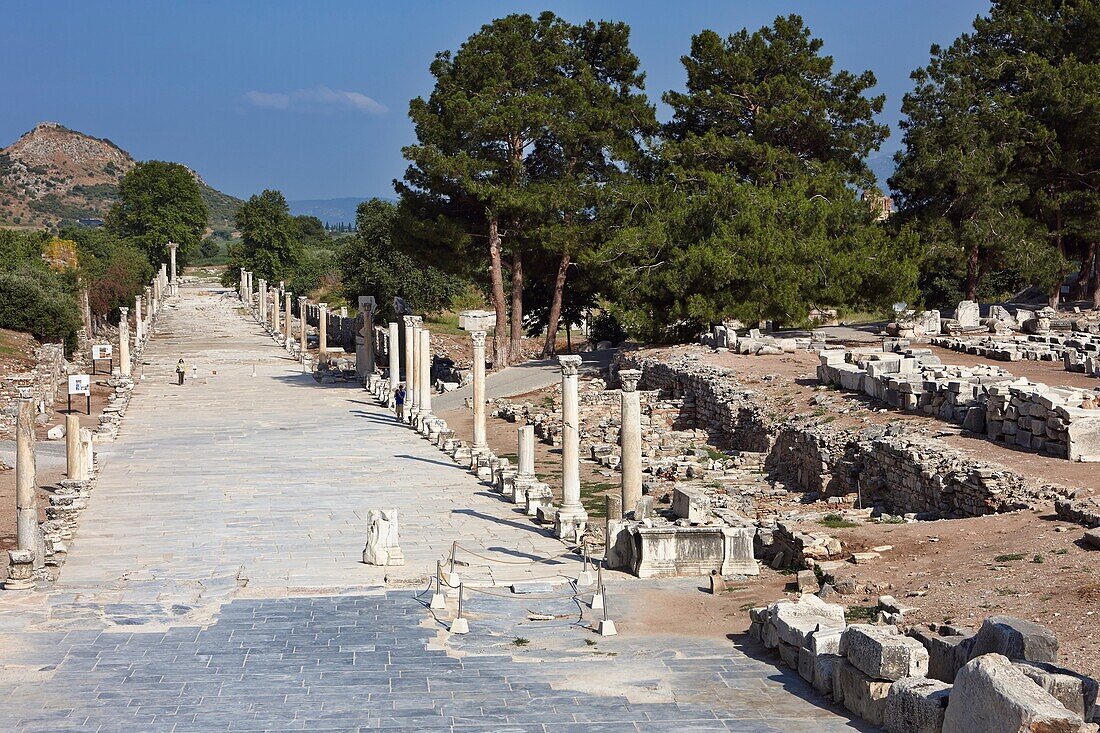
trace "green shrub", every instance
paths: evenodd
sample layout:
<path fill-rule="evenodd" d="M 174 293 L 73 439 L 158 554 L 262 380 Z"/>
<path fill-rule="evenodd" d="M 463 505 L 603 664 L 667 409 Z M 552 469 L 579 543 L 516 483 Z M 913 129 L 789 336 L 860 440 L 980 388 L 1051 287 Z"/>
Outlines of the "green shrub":
<path fill-rule="evenodd" d="M 63 342 L 67 352 L 71 353 L 76 347 L 76 335 L 82 324 L 76 301 L 63 287 L 58 278 L 50 273 L 26 267 L 14 272 L 0 274 L 0 327 L 31 333 L 38 341 Z"/>

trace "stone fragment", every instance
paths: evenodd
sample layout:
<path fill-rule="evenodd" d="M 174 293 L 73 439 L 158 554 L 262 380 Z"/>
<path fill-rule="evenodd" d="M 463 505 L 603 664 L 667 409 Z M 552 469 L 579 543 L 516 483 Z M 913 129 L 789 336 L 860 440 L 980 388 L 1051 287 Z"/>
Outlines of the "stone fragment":
<path fill-rule="evenodd" d="M 367 522 L 367 541 L 363 553 L 363 563 L 381 566 L 395 566 L 404 564 L 404 557 L 399 545 L 397 514 L 396 510 L 381 510 L 373 509 L 368 511 Z"/>
<path fill-rule="evenodd" d="M 1093 719 L 1097 694 L 1097 681 L 1069 669 L 1046 663 L 1015 662 L 1014 666 L 1065 706 L 1069 710 L 1088 721 Z"/>
<path fill-rule="evenodd" d="M 840 652 L 846 654 L 850 663 L 871 677 L 878 679 L 898 680 L 907 677 L 922 677 L 927 675 L 929 654 L 919 641 L 899 634 L 893 626 L 876 626 L 859 624 L 848 627 L 841 641 Z"/>
<path fill-rule="evenodd" d="M 833 698 L 836 703 L 842 704 L 849 710 L 873 725 L 882 725 L 885 717 L 886 699 L 893 682 L 874 680 L 847 661 L 839 658 L 833 665 Z"/>
<path fill-rule="evenodd" d="M 952 690 L 944 720 L 943 733 L 1093 733 L 1095 726 L 1089 725 L 1021 672 L 1004 655 L 989 653 L 972 660 L 960 670 Z"/>
<path fill-rule="evenodd" d="M 969 659 L 992 653 L 1000 654 L 1012 660 L 1053 663 L 1057 661 L 1058 647 L 1058 640 L 1050 630 L 1040 624 L 1008 616 L 992 616 L 985 620 L 975 637 Z"/>
<path fill-rule="evenodd" d="M 943 682 L 922 677 L 911 677 L 902 679 L 892 684 L 886 699 L 884 725 L 888 733 L 940 733 L 942 728 L 952 686 Z"/>
<path fill-rule="evenodd" d="M 775 628 L 779 639 L 784 642 L 793 646 L 803 646 L 808 635 L 819 629 L 843 629 L 845 625 L 843 606 L 828 604 L 812 595 L 803 595 L 795 602 L 781 601 L 771 606 L 769 613 L 770 622 Z"/>
<path fill-rule="evenodd" d="M 974 635 L 973 631 L 962 629 L 950 629 L 950 631 L 963 631 L 963 634 L 945 634 L 945 627 L 941 627 L 938 634 L 925 627 L 915 627 L 908 630 L 908 635 L 921 643 L 929 653 L 929 664 L 928 677 L 950 684 L 954 681 L 957 672 L 969 661 Z"/>
<path fill-rule="evenodd" d="M 1096 550 L 1100 550 L 1100 528 L 1097 528 L 1086 531 L 1082 539 L 1086 547 Z"/>

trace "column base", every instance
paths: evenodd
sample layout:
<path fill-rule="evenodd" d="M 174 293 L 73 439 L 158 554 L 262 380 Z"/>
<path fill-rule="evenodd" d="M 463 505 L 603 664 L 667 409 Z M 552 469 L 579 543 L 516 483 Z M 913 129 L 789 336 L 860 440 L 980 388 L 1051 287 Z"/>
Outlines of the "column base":
<path fill-rule="evenodd" d="M 554 526 L 554 536 L 559 539 L 570 541 L 578 541 L 581 535 L 587 528 L 588 517 L 586 511 L 582 508 L 561 508 L 555 513 Z"/>

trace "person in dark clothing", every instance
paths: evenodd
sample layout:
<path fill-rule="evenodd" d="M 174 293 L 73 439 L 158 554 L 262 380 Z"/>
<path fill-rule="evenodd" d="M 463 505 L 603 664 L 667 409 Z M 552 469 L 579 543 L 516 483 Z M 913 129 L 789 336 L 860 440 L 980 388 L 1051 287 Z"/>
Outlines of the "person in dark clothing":
<path fill-rule="evenodd" d="M 176 371 L 178 378 L 178 384 L 183 386 L 186 370 L 186 366 L 184 361 L 181 357 L 178 362 L 176 366 Z"/>
<path fill-rule="evenodd" d="M 404 420 L 404 404 L 406 395 L 406 391 L 404 385 L 399 385 L 394 396 L 397 419 L 403 422 Z"/>

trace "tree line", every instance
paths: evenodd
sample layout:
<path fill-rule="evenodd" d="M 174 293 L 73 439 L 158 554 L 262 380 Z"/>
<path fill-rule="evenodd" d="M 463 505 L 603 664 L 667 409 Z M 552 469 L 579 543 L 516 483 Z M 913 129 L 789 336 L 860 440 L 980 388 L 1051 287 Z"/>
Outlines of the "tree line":
<path fill-rule="evenodd" d="M 1000 300 L 1029 291 L 1057 305 L 1063 282 L 1072 275 L 1072 297 L 1100 299 L 1097 206 L 1100 77 L 1097 3 L 1091 0 L 999 0 L 948 48 L 931 47 L 929 64 L 913 72 L 914 89 L 905 96 L 902 146 L 889 187 L 896 192 L 897 215 L 881 217 L 882 192 L 867 163 L 890 133 L 877 119 L 885 104 L 872 72 L 840 69 L 798 15 L 779 16 L 767 27 L 724 35 L 705 29 L 693 37 L 683 61 L 687 84 L 660 96 L 673 113 L 669 122 L 659 122 L 625 23 L 604 21 L 573 24 L 551 13 L 509 15 L 486 24 L 456 49 L 439 52 L 430 65 L 434 88 L 409 104 L 417 142 L 402 150 L 409 167 L 395 185 L 398 201 L 369 201 L 359 207 L 356 233 L 333 246 L 326 261 L 343 297 L 399 295 L 425 311 L 443 307 L 470 282 L 482 290 L 497 315 L 493 360 L 500 366 L 518 358 L 522 335 L 545 335 L 544 354 L 552 354 L 558 330 L 595 311 L 599 330 L 658 342 L 690 338 L 712 323 L 729 320 L 799 326 L 815 308 L 886 315 L 894 302 L 949 308 L 961 298 Z M 290 224 L 281 235 L 246 213 L 265 204 L 253 197 L 237 216 L 243 239 L 240 263 L 277 279 L 298 269 Z M 289 218 L 284 201 L 267 208 L 274 221 Z"/>

